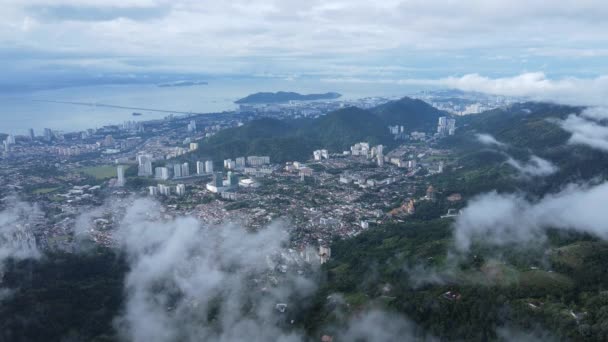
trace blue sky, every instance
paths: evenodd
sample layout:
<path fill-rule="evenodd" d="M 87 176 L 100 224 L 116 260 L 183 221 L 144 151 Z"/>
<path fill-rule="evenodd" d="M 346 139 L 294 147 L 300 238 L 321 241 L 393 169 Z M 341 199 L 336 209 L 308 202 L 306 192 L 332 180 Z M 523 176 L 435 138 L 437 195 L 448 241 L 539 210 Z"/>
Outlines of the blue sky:
<path fill-rule="evenodd" d="M 567 0 L 557 1 L 535 0 L 388 0 L 377 2 L 358 0 L 244 0 L 222 1 L 192 0 L 0 0 L 0 71 L 5 75 L 2 82 L 3 88 L 36 82 L 58 84 L 106 79 L 141 79 L 152 76 L 183 77 L 178 75 L 270 77 L 387 82 L 437 81 L 474 74 L 493 79 L 516 78 L 521 75 L 542 73 L 546 82 L 555 82 L 569 79 L 602 81 L 608 72 L 608 2 L 600 0 Z"/>

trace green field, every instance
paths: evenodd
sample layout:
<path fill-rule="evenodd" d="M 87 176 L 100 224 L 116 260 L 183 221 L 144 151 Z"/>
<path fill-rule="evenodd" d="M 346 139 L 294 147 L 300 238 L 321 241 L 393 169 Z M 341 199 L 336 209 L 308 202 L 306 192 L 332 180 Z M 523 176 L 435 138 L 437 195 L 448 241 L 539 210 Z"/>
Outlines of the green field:
<path fill-rule="evenodd" d="M 117 177 L 117 171 L 115 165 L 101 165 L 103 166 L 88 167 L 82 168 L 77 171 L 93 177 L 99 180 L 102 180 Z M 126 172 L 129 167 L 125 167 L 125 172 Z"/>
<path fill-rule="evenodd" d="M 58 187 L 49 187 L 47 188 L 41 188 L 33 190 L 32 193 L 38 195 L 48 194 L 54 192 L 60 188 Z"/>

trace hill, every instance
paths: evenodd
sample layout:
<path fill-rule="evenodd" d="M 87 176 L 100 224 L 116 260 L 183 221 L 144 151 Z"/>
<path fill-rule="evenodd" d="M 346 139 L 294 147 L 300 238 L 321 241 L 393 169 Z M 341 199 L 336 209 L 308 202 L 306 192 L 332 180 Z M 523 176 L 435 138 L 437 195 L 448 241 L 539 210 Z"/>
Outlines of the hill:
<path fill-rule="evenodd" d="M 407 132 L 417 131 L 430 132 L 435 132 L 439 117 L 449 115 L 445 112 L 441 111 L 421 100 L 405 97 L 399 100 L 390 102 L 373 108 L 372 112 L 384 121 L 388 125 L 403 125 Z"/>
<path fill-rule="evenodd" d="M 384 123 L 378 120 L 376 116 L 369 111 L 354 107 L 347 107 L 333 112 L 314 121 L 310 127 L 300 132 L 305 135 L 311 134 L 316 136 L 319 141 L 326 147 L 334 151 L 339 151 L 346 150 L 353 144 L 360 141 L 368 141 L 372 144 L 390 144 L 392 139 Z"/>
<path fill-rule="evenodd" d="M 322 94 L 309 94 L 305 95 L 294 92 L 284 92 L 279 92 L 274 93 L 270 92 L 261 92 L 253 94 L 241 99 L 234 102 L 240 104 L 251 104 L 274 103 L 283 103 L 291 101 L 307 101 L 320 100 L 335 99 L 341 97 L 341 94 L 333 92 L 330 92 Z"/>
<path fill-rule="evenodd" d="M 196 158 L 208 158 L 218 161 L 229 158 L 234 158 L 246 155 L 269 155 L 273 161 L 280 162 L 309 159 L 315 149 L 326 148 L 333 152 L 341 152 L 358 141 L 368 141 L 373 144 L 381 144 L 390 145 L 393 140 L 384 124 L 380 121 L 371 112 L 354 107 L 347 107 L 333 112 L 314 120 L 303 119 L 299 120 L 281 120 L 266 118 L 251 121 L 242 126 L 223 130 L 200 144 L 200 148 L 195 153 Z"/>

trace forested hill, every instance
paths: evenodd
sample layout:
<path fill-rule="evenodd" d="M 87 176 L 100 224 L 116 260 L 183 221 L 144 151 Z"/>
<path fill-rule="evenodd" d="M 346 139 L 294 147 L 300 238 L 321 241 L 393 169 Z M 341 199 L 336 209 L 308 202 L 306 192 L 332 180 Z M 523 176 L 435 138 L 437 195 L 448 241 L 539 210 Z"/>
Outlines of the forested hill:
<path fill-rule="evenodd" d="M 195 152 L 197 156 L 219 160 L 247 155 L 269 155 L 273 161 L 280 162 L 294 160 L 308 160 L 315 149 L 326 148 L 333 152 L 340 152 L 347 149 L 353 144 L 360 141 L 368 141 L 373 144 L 390 144 L 394 141 L 385 124 L 370 112 L 354 107 L 349 107 L 335 111 L 317 119 L 283 120 L 265 118 L 251 121 L 242 126 L 224 130 L 200 144 L 199 150 Z"/>
<path fill-rule="evenodd" d="M 450 115 L 440 110 L 421 100 L 404 97 L 402 99 L 385 103 L 370 110 L 388 125 L 403 125 L 407 132 L 417 131 L 428 132 L 432 132 L 436 129 L 439 117 Z"/>
<path fill-rule="evenodd" d="M 202 142 L 196 156 L 203 158 L 210 158 L 218 161 L 223 159 L 249 155 L 261 154 L 269 155 L 273 161 L 307 160 L 314 149 L 326 148 L 333 152 L 340 152 L 347 149 L 356 142 L 365 141 L 375 144 L 393 145 L 395 141 L 389 133 L 388 125 L 404 125 L 407 132 L 416 131 L 434 132 L 439 117 L 447 114 L 420 100 L 414 100 L 407 97 L 369 110 L 353 107 L 343 108 L 316 119 L 282 120 L 264 118 L 252 121 L 240 127 L 225 130 Z"/>
<path fill-rule="evenodd" d="M 301 94 L 293 92 L 278 92 L 274 93 L 270 92 L 260 92 L 258 93 L 252 94 L 236 101 L 237 104 L 259 104 L 282 103 L 293 101 L 306 101 L 323 100 L 336 99 L 342 96 L 339 93 L 331 92 L 320 94 Z"/>

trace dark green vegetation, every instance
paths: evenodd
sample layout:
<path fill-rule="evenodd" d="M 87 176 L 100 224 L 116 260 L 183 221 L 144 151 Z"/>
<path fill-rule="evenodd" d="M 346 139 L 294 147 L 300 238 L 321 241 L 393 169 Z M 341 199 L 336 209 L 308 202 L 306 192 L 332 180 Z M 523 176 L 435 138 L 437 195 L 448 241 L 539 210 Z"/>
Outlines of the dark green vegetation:
<path fill-rule="evenodd" d="M 354 143 L 360 141 L 368 141 L 375 144 L 391 144 L 393 140 L 386 126 L 370 112 L 354 107 L 350 107 L 336 111 L 315 120 L 281 120 L 265 118 L 250 122 L 241 127 L 227 129 L 202 142 L 196 154 L 199 157 L 209 158 L 219 161 L 224 159 L 250 155 L 269 155 L 274 162 L 282 162 L 292 160 L 308 160 L 314 149 L 327 148 L 334 152 L 346 150 Z"/>
<path fill-rule="evenodd" d="M 608 276 L 605 271 L 605 264 L 608 260 L 608 244 L 572 233 L 549 232 L 552 242 L 541 250 L 513 248 L 489 251 L 478 245 L 470 254 L 448 258 L 451 236 L 450 221 L 434 220 L 384 226 L 366 232 L 355 238 L 336 242 L 332 250 L 332 260 L 325 265 L 326 279 L 307 318 L 307 330 L 322 331 L 328 322 L 338 322 L 342 313 L 326 298 L 340 294 L 348 304 L 340 309 L 354 314 L 366 308 L 379 307 L 404 314 L 429 333 L 443 339 L 484 341 L 497 339 L 496 328 L 504 325 L 526 331 L 540 327 L 563 339 L 582 340 L 605 340 L 608 336 Z M 550 255 L 548 265 L 543 253 L 546 249 Z M 444 294 L 451 290 L 457 296 L 450 298 Z"/>
<path fill-rule="evenodd" d="M 123 282 L 127 267 L 126 262 L 111 251 L 101 249 L 88 254 L 71 254 L 53 253 L 38 261 L 8 262 L 3 280 L 3 286 L 14 290 L 0 303 L 0 341 L 24 342 L 29 341 L 106 341 L 115 340 L 115 331 L 111 323 L 118 314 L 122 304 Z"/>
<path fill-rule="evenodd" d="M 514 105 L 508 108 L 489 111 L 482 114 L 458 118 L 458 135 L 444 139 L 440 147 L 453 149 L 459 161 L 459 169 L 431 180 L 445 189 L 470 195 L 495 189 L 501 191 L 515 191 L 520 190 L 537 195 L 556 190 L 567 183 L 591 180 L 595 178 L 608 179 L 608 154 L 584 146 L 568 144 L 570 134 L 562 129 L 559 122 L 571 114 L 579 114 L 582 108 L 541 103 L 525 103 Z M 521 161 L 527 161 L 532 154 L 552 162 L 559 169 L 554 174 L 539 178 L 521 178 L 513 168 L 504 164 L 507 159 L 507 154 Z M 507 146 L 500 149 L 495 147 L 482 145 L 474 136 L 478 133 L 489 134 Z"/>
<path fill-rule="evenodd" d="M 305 95 L 293 92 L 280 92 L 275 92 L 277 93 L 267 92 L 259 92 L 238 100 L 234 103 L 241 104 L 253 104 L 276 103 L 283 103 L 291 101 L 306 101 L 321 100 L 336 99 L 342 96 L 340 93 L 330 92 L 322 94 L 309 94 Z"/>
<path fill-rule="evenodd" d="M 273 161 L 278 162 L 309 159 L 313 149 L 327 148 L 332 153 L 341 152 L 357 142 L 367 141 L 373 144 L 383 144 L 390 147 L 396 143 L 388 130 L 388 125 L 405 125 L 407 131 L 424 131 L 429 133 L 434 131 L 439 117 L 446 114 L 421 101 L 404 98 L 369 110 L 351 107 L 338 110 L 316 119 L 292 120 L 281 120 L 265 118 L 252 121 L 240 127 L 225 130 L 202 142 L 195 156 L 213 159 L 217 161 L 248 155 L 269 155 Z"/>
<path fill-rule="evenodd" d="M 435 108 L 421 100 L 404 97 L 404 98 L 381 105 L 372 109 L 372 112 L 382 119 L 388 125 L 403 125 L 406 132 L 420 131 L 425 132 L 435 132 L 439 117 L 445 116 L 449 116 L 448 114 Z"/>

